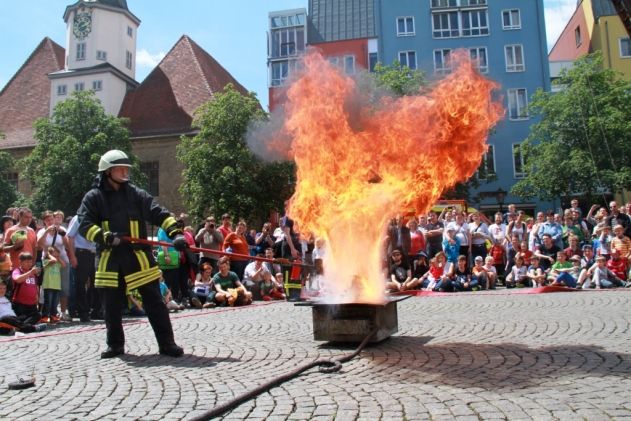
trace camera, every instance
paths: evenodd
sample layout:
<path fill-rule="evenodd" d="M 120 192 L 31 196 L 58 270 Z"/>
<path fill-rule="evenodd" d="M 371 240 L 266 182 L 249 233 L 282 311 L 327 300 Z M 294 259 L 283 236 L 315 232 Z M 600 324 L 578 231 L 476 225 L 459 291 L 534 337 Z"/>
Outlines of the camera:
<path fill-rule="evenodd" d="M 210 229 L 215 229 L 215 225 L 214 223 L 210 223 L 209 226 Z"/>

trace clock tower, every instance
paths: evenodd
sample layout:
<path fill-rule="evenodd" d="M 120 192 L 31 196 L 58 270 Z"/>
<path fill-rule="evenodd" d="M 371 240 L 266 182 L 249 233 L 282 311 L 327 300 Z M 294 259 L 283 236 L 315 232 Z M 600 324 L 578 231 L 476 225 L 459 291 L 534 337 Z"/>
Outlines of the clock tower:
<path fill-rule="evenodd" d="M 118 115 L 125 93 L 139 85 L 135 78 L 136 48 L 137 30 L 141 21 L 129 11 L 126 0 L 80 0 L 66 8 L 63 17 L 66 24 L 66 40 L 65 69 L 48 75 L 51 82 L 51 113 L 57 103 L 68 98 L 71 92 L 79 90 L 93 90 L 109 114 Z"/>

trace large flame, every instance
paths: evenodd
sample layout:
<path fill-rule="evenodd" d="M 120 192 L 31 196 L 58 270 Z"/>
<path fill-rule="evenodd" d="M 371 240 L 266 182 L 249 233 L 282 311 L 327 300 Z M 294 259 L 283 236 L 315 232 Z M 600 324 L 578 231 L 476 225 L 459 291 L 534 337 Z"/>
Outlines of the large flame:
<path fill-rule="evenodd" d="M 489 131 L 501 117 L 503 112 L 500 104 L 492 100 L 491 93 L 497 85 L 479 75 L 470 61 L 461 54 L 452 55 L 455 70 L 439 82 L 429 94 L 395 98 L 387 97 L 375 103 L 357 101 L 362 95 L 353 79 L 342 74 L 317 53 L 311 52 L 304 60 L 304 73 L 288 90 L 287 115 L 285 128 L 293 138 L 291 152 L 297 165 L 296 191 L 290 202 L 289 213 L 298 223 L 302 232 L 312 232 L 326 241 L 325 276 L 331 301 L 342 302 L 350 301 L 378 303 L 384 301 L 384 277 L 381 266 L 384 243 L 384 228 L 391 217 L 406 208 L 425 213 L 447 188 L 467 179 L 476 171 L 487 148 L 486 141 Z"/>

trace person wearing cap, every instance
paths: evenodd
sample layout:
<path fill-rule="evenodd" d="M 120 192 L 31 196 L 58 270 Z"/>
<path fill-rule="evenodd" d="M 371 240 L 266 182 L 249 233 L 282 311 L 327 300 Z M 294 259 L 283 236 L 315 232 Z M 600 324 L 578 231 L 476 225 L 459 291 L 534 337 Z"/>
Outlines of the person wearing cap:
<path fill-rule="evenodd" d="M 546 275 L 545 271 L 541 268 L 540 264 L 540 260 L 538 256 L 532 256 L 531 259 L 530 265 L 527 272 L 527 276 L 530 280 L 533 287 L 538 287 L 543 286 L 546 282 Z"/>
<path fill-rule="evenodd" d="M 492 272 L 490 275 L 488 269 L 484 265 L 484 258 L 481 256 L 476 256 L 474 259 L 474 265 L 472 269 L 472 275 L 477 278 L 479 287 L 482 289 L 495 289 L 494 285 L 495 279 L 491 280 L 492 276 L 493 278 Z"/>
<path fill-rule="evenodd" d="M 445 273 L 450 273 L 451 267 L 457 263 L 458 256 L 460 255 L 460 251 L 461 245 L 459 240 L 456 234 L 456 229 L 454 225 L 449 225 L 446 230 L 446 235 L 443 241 L 443 250 L 446 256 L 447 262 L 445 266 Z"/>
<path fill-rule="evenodd" d="M 112 358 L 124 353 L 124 333 L 122 323 L 122 311 L 126 303 L 124 298 L 135 289 L 140 293 L 145 310 L 157 340 L 160 354 L 176 357 L 183 355 L 183 349 L 176 345 L 167 307 L 162 298 L 159 285 L 161 275 L 150 246 L 127 242 L 123 237 L 147 239 L 146 222 L 161 227 L 173 241 L 173 247 L 183 251 L 188 245 L 175 219 L 167 210 L 156 203 L 150 194 L 129 182 L 130 158 L 121 150 L 110 150 L 101 157 L 98 166 L 98 174 L 91 190 L 86 193 L 77 212 L 79 220 L 79 232 L 85 239 L 97 243 L 95 286 L 101 289 L 104 305 L 107 336 L 107 349 L 101 353 L 101 358 Z"/>

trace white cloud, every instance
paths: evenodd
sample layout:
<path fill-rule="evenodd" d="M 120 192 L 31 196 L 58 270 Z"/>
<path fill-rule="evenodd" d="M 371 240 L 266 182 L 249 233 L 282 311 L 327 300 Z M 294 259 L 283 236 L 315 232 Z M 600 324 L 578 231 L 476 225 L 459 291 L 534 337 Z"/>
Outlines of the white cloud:
<path fill-rule="evenodd" d="M 552 48 L 576 9 L 577 5 L 577 0 L 544 0 L 547 41 L 549 50 Z"/>
<path fill-rule="evenodd" d="M 158 65 L 161 60 L 165 57 L 166 53 L 162 51 L 155 54 L 152 54 L 145 49 L 142 49 L 137 51 L 136 63 L 137 67 L 146 68 L 152 69 Z"/>

